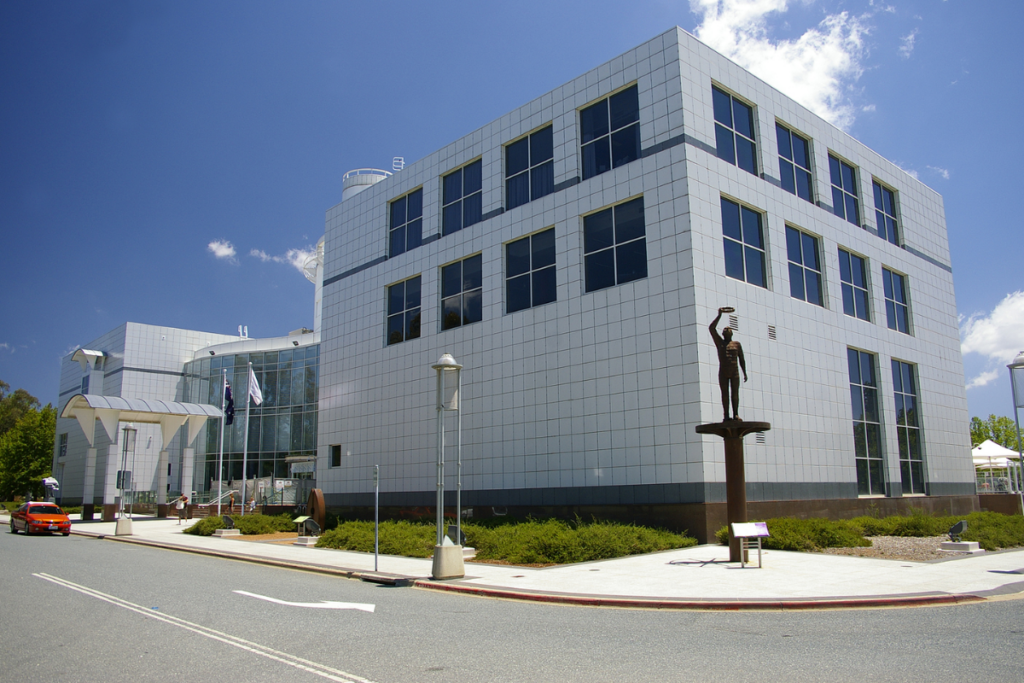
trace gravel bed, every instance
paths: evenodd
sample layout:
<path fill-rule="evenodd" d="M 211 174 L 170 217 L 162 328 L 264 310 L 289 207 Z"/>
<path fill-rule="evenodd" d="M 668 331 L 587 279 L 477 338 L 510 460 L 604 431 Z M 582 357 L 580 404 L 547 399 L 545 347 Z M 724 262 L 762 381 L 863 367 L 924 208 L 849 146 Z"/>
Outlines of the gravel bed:
<path fill-rule="evenodd" d="M 872 541 L 872 546 L 856 548 L 831 548 L 820 551 L 825 554 L 878 558 L 922 562 L 968 555 L 968 553 L 941 551 L 940 544 L 949 538 L 945 536 L 921 537 L 875 536 L 868 539 Z"/>

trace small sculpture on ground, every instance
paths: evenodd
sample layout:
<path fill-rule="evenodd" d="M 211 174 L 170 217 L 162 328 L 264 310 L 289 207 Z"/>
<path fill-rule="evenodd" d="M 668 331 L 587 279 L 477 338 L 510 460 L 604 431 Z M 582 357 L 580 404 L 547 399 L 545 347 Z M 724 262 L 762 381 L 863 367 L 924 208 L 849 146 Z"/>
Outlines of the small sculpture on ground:
<path fill-rule="evenodd" d="M 719 371 L 719 381 L 724 415 L 723 422 L 742 420 L 738 415 L 739 395 L 739 376 L 742 369 L 744 383 L 748 380 L 745 364 L 745 360 L 741 344 L 732 340 L 733 332 L 727 325 L 720 336 L 716 327 L 723 313 L 730 313 L 736 310 L 730 307 L 720 307 L 715 319 L 711 322 L 709 329 L 717 347 L 720 366 Z M 731 393 L 732 419 L 729 418 L 730 389 Z"/>

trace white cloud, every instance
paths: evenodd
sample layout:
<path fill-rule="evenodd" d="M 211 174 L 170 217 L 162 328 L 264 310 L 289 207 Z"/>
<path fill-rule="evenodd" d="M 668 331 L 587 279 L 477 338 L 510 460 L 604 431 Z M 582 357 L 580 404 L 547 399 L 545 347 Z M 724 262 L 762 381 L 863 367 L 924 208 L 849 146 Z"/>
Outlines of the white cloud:
<path fill-rule="evenodd" d="M 901 39 L 901 45 L 898 51 L 901 57 L 908 60 L 914 49 L 916 37 L 918 33 L 918 29 L 914 29 L 911 33 Z"/>
<path fill-rule="evenodd" d="M 1002 374 L 997 370 L 991 370 L 982 373 L 974 378 L 966 384 L 966 389 L 978 388 L 987 385 L 998 378 Z"/>
<path fill-rule="evenodd" d="M 9 344 L 7 343 L 0 343 L 0 351 L 8 351 L 13 354 L 15 352 L 15 348 Z"/>
<path fill-rule="evenodd" d="M 790 0 L 690 0 L 690 9 L 702 19 L 694 34 L 701 40 L 840 128 L 848 128 L 854 122 L 856 109 L 849 99 L 849 88 L 863 73 L 862 61 L 866 54 L 864 37 L 870 32 L 864 17 L 855 17 L 846 12 L 828 15 L 817 27 L 808 29 L 796 40 L 774 40 L 769 37 L 765 20 L 770 14 L 787 12 Z"/>
<path fill-rule="evenodd" d="M 233 260 L 236 253 L 234 246 L 230 242 L 221 240 L 216 240 L 209 243 L 207 248 L 216 258 L 221 259 Z"/>
<path fill-rule="evenodd" d="M 913 178 L 915 179 L 919 179 L 919 175 L 918 171 L 911 169 L 905 168 L 901 161 L 894 161 L 895 165 Z"/>
<path fill-rule="evenodd" d="M 950 179 L 950 171 L 941 167 L 927 166 L 928 169 L 936 173 L 946 180 Z"/>
<path fill-rule="evenodd" d="M 282 256 L 272 256 L 261 250 L 253 249 L 249 252 L 249 255 L 264 262 L 272 261 L 291 265 L 303 274 L 303 267 L 307 259 L 315 253 L 314 248 L 307 248 L 305 249 L 290 249 Z"/>
<path fill-rule="evenodd" d="M 972 353 L 979 354 L 987 359 L 987 369 L 968 383 L 967 388 L 983 386 L 996 378 L 1001 371 L 1000 367 L 1011 362 L 1020 351 L 1024 350 L 1024 291 L 1017 291 L 1007 295 L 989 314 L 977 313 L 967 317 L 960 316 L 961 351 L 965 355 Z"/>

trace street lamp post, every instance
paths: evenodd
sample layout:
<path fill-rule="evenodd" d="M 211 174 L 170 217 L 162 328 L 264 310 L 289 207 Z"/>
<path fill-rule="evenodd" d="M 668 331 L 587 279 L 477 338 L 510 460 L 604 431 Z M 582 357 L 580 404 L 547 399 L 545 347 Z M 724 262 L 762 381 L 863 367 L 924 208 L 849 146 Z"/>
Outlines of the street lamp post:
<path fill-rule="evenodd" d="M 1024 514 L 1024 488 L 1021 484 L 1024 479 L 1024 451 L 1022 451 L 1022 444 L 1019 417 L 1019 409 L 1024 406 L 1024 351 L 1020 351 L 1012 363 L 1007 366 L 1010 372 L 1011 387 L 1014 409 L 1015 424 L 1017 433 L 1018 467 L 1018 490 L 1020 497 L 1022 514 Z"/>
<path fill-rule="evenodd" d="M 115 536 L 132 535 L 132 524 L 130 519 L 124 516 L 124 502 L 126 491 L 131 488 L 131 471 L 127 469 L 129 451 L 131 451 L 134 463 L 135 443 L 137 431 L 133 425 L 129 423 L 123 429 L 123 441 L 121 470 L 118 474 L 118 486 L 121 492 L 119 504 L 119 513 L 115 528 Z"/>
<path fill-rule="evenodd" d="M 436 543 L 434 551 L 432 577 L 436 579 L 459 578 L 464 576 L 463 549 L 461 543 L 461 377 L 461 367 L 450 354 L 445 353 L 432 368 L 437 372 L 436 400 L 437 422 L 437 489 L 436 512 Z M 444 452 L 445 448 L 444 427 L 444 416 L 446 412 L 457 412 L 457 454 L 456 519 L 458 544 L 444 546 Z"/>

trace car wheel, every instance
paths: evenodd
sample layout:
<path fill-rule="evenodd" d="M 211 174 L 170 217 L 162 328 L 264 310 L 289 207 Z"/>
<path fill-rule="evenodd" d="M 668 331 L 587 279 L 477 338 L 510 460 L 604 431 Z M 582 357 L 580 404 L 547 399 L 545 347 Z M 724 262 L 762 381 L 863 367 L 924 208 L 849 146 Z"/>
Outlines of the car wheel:
<path fill-rule="evenodd" d="M 17 529 L 14 523 L 13 518 L 10 522 L 10 530 L 12 534 L 17 534 Z"/>
<path fill-rule="evenodd" d="M 26 522 L 25 529 L 24 527 L 23 531 L 25 535 L 30 535 L 30 525 Z"/>

